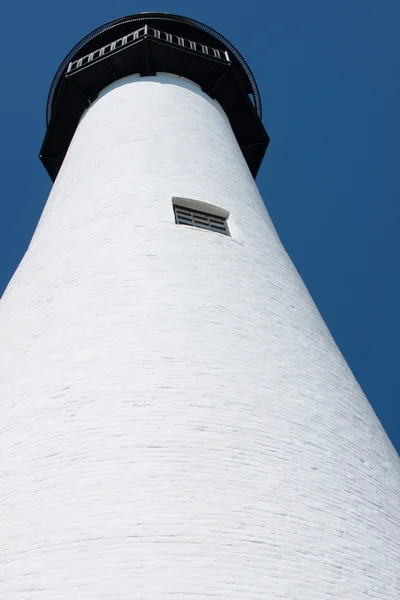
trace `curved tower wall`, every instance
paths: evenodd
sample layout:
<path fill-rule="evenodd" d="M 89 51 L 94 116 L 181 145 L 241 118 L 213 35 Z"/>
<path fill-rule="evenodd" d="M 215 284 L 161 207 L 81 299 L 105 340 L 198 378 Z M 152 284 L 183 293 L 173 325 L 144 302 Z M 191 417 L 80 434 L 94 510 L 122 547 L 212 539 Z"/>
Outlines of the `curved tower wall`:
<path fill-rule="evenodd" d="M 244 599 L 286 598 L 292 600 L 399 600 L 399 463 L 397 455 L 329 333 L 305 287 L 280 242 L 223 110 L 194 84 L 169 74 L 145 78 L 131 76 L 108 87 L 82 118 L 29 248 L 2 300 L 0 320 L 2 476 L 0 490 L 0 600 L 89 600 Z M 173 197 L 205 203 L 229 212 L 230 237 L 174 223 Z"/>

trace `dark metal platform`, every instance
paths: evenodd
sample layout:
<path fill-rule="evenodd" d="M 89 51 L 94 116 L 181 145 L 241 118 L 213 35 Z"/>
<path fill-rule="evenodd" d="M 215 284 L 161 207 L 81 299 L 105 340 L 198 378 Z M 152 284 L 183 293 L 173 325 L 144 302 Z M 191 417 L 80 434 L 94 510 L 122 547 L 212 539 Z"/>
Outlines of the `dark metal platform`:
<path fill-rule="evenodd" d="M 96 99 L 100 91 L 115 81 L 131 74 L 150 76 L 160 72 L 167 72 L 190 79 L 199 85 L 203 91 L 220 103 L 227 115 L 247 163 L 255 178 L 269 142 L 269 138 L 261 122 L 261 104 L 256 84 L 249 68 L 236 49 L 224 38 L 206 26 L 186 18 L 160 13 L 145 13 L 116 20 L 100 28 L 82 40 L 66 57 L 56 75 L 50 91 L 47 112 L 48 127 L 39 156 L 51 178 L 56 178 L 83 111 Z"/>

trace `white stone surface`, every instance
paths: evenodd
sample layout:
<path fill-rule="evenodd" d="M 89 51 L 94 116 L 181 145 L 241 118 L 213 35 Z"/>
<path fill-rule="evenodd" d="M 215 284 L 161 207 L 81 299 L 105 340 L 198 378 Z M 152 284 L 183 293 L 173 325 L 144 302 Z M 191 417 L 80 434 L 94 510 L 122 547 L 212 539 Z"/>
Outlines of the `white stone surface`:
<path fill-rule="evenodd" d="M 103 92 L 81 121 L 27 253 L 3 297 L 0 318 L 0 600 L 269 600 L 400 600 L 399 459 L 332 338 L 278 238 L 222 110 L 192 83 L 162 74 L 155 78 L 129 77 Z M 183 197 L 227 209 L 234 238 L 174 224 L 172 197 Z"/>

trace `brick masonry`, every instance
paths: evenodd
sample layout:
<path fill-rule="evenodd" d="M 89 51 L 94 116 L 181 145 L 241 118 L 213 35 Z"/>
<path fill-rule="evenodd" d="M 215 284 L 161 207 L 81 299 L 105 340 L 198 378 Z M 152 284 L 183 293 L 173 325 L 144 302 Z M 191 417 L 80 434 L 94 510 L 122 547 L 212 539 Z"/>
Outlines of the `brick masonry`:
<path fill-rule="evenodd" d="M 223 111 L 192 83 L 166 74 L 153 78 L 130 77 L 107 88 L 82 118 L 32 241 L 0 304 L 0 600 L 234 600 L 398 600 L 400 596 L 400 473 L 398 456 L 333 340 L 306 289 L 281 244 Z M 174 224 L 172 197 L 196 200 L 227 210 L 232 237 Z"/>

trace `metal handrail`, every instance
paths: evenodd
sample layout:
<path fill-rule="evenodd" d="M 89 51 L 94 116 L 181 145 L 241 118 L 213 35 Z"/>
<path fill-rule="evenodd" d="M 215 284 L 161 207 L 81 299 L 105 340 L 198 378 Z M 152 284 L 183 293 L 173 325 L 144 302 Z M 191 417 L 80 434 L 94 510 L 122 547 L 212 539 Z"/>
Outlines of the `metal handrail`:
<path fill-rule="evenodd" d="M 224 50 L 219 50 L 206 45 L 195 42 L 182 37 L 149 27 L 146 23 L 146 25 L 86 55 L 75 61 L 70 62 L 67 69 L 67 73 L 70 73 L 93 62 L 102 58 L 106 55 L 114 53 L 124 47 L 127 47 L 133 44 L 138 40 L 144 37 L 148 36 L 201 53 L 211 56 L 220 60 L 230 61 L 228 52 Z"/>
<path fill-rule="evenodd" d="M 60 81 L 70 61 L 83 46 L 104 32 L 125 23 L 143 20 L 143 15 L 133 15 L 126 17 L 122 17 L 98 27 L 78 42 L 67 55 L 60 65 L 53 79 L 48 96 L 46 110 L 46 124 L 49 125 L 51 118 L 54 98 Z M 210 27 L 202 23 L 189 18 L 170 14 L 162 14 L 162 18 L 167 21 L 180 22 L 188 24 L 201 30 L 212 36 L 228 48 L 230 52 L 239 63 L 244 70 L 249 80 L 251 87 L 257 114 L 260 119 L 262 118 L 262 109 L 260 96 L 257 84 L 251 70 L 242 56 L 238 51 L 226 38 Z M 146 14 L 146 20 L 159 19 L 160 15 Z"/>

